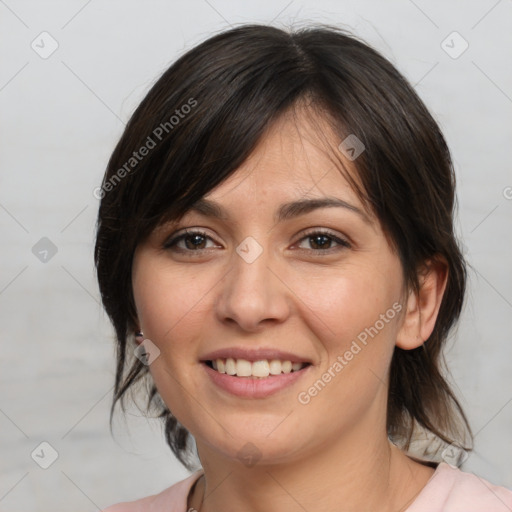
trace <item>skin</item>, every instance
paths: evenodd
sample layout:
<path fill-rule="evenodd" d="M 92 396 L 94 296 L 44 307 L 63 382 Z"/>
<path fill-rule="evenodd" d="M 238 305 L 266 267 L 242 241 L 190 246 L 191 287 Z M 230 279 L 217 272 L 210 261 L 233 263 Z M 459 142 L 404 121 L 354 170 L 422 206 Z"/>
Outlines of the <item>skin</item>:
<path fill-rule="evenodd" d="M 160 354 L 150 366 L 150 372 L 165 403 L 196 440 L 204 474 L 189 496 L 189 506 L 203 512 L 218 511 L 321 510 L 325 512 L 344 510 L 404 511 L 432 476 L 434 469 L 411 459 L 388 441 L 386 431 L 387 377 L 395 345 L 407 350 L 418 347 L 432 332 L 446 284 L 446 265 L 427 261 L 421 275 L 419 296 L 405 290 L 399 258 L 392 250 L 377 219 L 369 215 L 367 221 L 349 209 L 337 207 L 317 209 L 303 215 L 276 223 L 273 216 L 280 204 L 304 198 L 337 197 L 365 211 L 362 203 L 329 157 L 318 136 L 318 124 L 335 149 L 340 142 L 321 119 L 311 124 L 311 114 L 295 118 L 287 113 L 272 126 L 251 155 L 237 171 L 205 197 L 220 204 L 228 214 L 224 219 L 211 218 L 191 211 L 176 225 L 168 224 L 156 230 L 135 251 L 132 279 L 138 319 L 145 336 L 159 348 Z M 200 364 L 200 357 L 211 350 L 234 346 L 275 347 L 308 357 L 314 364 L 297 383 L 265 399 L 250 399 L 231 396 L 213 385 Z M 318 380 L 364 329 L 371 326 L 397 302 L 403 307 L 306 406 L 296 396 Z M 184 228 L 204 230 L 208 238 L 199 238 L 199 249 L 188 238 L 172 248 L 162 248 L 174 233 L 181 234 Z M 234 250 L 249 235 L 264 249 L 256 260 L 249 264 Z M 261 459 L 252 467 L 242 464 L 237 454 L 249 442 L 255 446 Z M 309 234 L 319 229 L 350 242 L 350 248 L 338 244 L 331 238 L 319 240 Z M 353 162 L 343 160 L 351 175 L 357 176 Z"/>

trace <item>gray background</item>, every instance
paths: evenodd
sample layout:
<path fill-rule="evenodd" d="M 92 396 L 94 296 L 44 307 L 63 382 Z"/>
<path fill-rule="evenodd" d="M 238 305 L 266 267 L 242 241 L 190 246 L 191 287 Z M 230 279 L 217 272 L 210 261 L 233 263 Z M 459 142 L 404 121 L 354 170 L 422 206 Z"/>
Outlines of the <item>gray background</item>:
<path fill-rule="evenodd" d="M 447 353 L 454 384 L 476 432 L 476 449 L 462 467 L 498 484 L 512 487 L 512 338 L 512 281 L 509 258 L 512 253 L 512 176 L 510 172 L 512 95 L 512 1 L 309 1 L 269 0 L 247 3 L 224 0 L 173 2 L 0 0 L 1 68 L 0 72 L 1 146 L 0 218 L 2 241 L 0 264 L 1 357 L 0 362 L 0 511 L 97 510 L 113 503 L 154 493 L 188 475 L 166 448 L 159 424 L 133 409 L 125 421 L 117 415 L 113 440 L 107 426 L 114 371 L 112 332 L 99 303 L 92 262 L 95 217 L 98 203 L 92 192 L 99 184 L 108 158 L 131 113 L 160 73 L 186 50 L 220 29 L 245 22 L 271 22 L 280 26 L 311 21 L 344 24 L 383 52 L 411 82 L 438 120 L 451 147 L 456 166 L 460 207 L 457 225 L 471 268 L 468 300 L 461 323 Z M 58 452 L 58 458 L 46 471 L 35 463 L 30 454 L 45 440 Z M 440 44 L 455 30 L 470 44 L 460 56 L 463 42 L 457 35 Z M 59 44 L 54 54 L 40 56 L 51 49 L 53 39 Z M 46 236 L 58 251 L 54 255 L 47 241 L 38 242 Z"/>

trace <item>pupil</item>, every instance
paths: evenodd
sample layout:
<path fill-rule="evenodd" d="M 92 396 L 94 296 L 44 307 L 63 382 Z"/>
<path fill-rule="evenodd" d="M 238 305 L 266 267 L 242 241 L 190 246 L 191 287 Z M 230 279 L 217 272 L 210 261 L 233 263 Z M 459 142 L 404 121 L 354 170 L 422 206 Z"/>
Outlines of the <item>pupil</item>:
<path fill-rule="evenodd" d="M 313 245 L 319 246 L 323 246 L 326 244 L 328 245 L 330 240 L 328 236 L 324 235 L 317 235 L 311 238 L 312 241 L 313 239 Z M 323 240 L 323 242 L 320 242 L 318 243 L 319 240 Z M 315 247 L 313 248 L 317 248 L 319 247 Z"/>
<path fill-rule="evenodd" d="M 196 234 L 198 235 L 193 235 L 188 237 L 187 240 L 187 244 L 189 249 L 191 248 L 193 249 L 200 248 L 202 247 L 198 247 L 203 243 L 204 243 L 204 237 L 201 235 Z M 188 244 L 188 241 L 191 241 L 191 245 Z"/>

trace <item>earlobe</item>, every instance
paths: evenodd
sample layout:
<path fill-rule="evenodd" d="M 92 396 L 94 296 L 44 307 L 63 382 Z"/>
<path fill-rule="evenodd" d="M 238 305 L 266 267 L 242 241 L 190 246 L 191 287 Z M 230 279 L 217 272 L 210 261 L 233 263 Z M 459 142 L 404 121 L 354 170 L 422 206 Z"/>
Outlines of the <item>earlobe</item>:
<path fill-rule="evenodd" d="M 413 289 L 409 293 L 406 310 L 402 325 L 397 335 L 396 346 L 405 350 L 410 350 L 419 347 L 429 338 L 433 331 L 447 283 L 448 275 L 448 266 L 444 257 L 439 256 L 427 261 L 418 275 L 420 289 L 417 294 Z"/>
<path fill-rule="evenodd" d="M 144 340 L 144 335 L 142 331 L 143 330 L 138 329 L 135 333 L 135 339 L 137 343 L 137 344 L 141 344 Z"/>

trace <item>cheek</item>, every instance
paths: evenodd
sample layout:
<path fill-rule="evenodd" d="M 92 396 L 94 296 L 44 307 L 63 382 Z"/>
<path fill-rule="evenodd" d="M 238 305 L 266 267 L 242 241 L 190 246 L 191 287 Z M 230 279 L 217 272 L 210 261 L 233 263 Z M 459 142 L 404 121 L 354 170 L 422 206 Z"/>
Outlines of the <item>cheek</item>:
<path fill-rule="evenodd" d="M 197 345 L 192 340 L 200 339 L 206 313 L 205 309 L 211 309 L 211 305 L 206 305 L 208 287 L 204 280 L 199 283 L 191 272 L 174 272 L 163 262 L 149 257 L 135 260 L 132 275 L 133 292 L 138 316 L 145 337 L 151 340 L 160 350 L 160 355 L 149 365 L 149 370 L 160 395 L 165 403 L 181 423 L 193 428 L 194 417 L 191 413 L 197 406 L 193 398 L 194 393 L 184 393 L 184 389 L 197 389 L 194 385 L 194 380 L 197 376 Z"/>
<path fill-rule="evenodd" d="M 132 278 L 134 296 L 138 317 L 145 335 L 158 345 L 163 345 L 170 338 L 174 337 L 179 339 L 184 330 L 189 331 L 200 325 L 200 319 L 207 309 L 208 291 L 211 287 L 205 279 L 197 279 L 195 273 L 188 270 L 184 272 L 173 271 L 160 261 L 140 260 L 134 267 Z"/>
<path fill-rule="evenodd" d="M 337 271 L 331 271 L 294 281 L 301 284 L 297 291 L 298 303 L 304 304 L 302 316 L 308 319 L 309 326 L 317 335 L 329 352 L 334 350 L 338 352 L 346 350 L 348 345 L 359 336 L 363 339 L 370 329 L 375 338 L 375 332 L 372 328 L 377 323 L 378 336 L 383 335 L 393 338 L 397 315 L 393 305 L 400 297 L 400 279 L 395 265 L 387 265 L 384 272 L 375 270 L 376 265 L 368 265 L 348 266 Z"/>
<path fill-rule="evenodd" d="M 321 358 L 319 370 L 311 380 L 305 383 L 298 398 L 301 404 L 306 404 L 312 416 L 324 417 L 343 413 L 344 421 L 356 423 L 373 403 L 385 408 L 386 398 L 386 379 L 394 348 L 401 305 L 399 301 L 401 281 L 392 272 L 392 266 L 385 272 L 376 272 L 369 266 L 338 273 L 332 273 L 324 280 L 309 280 L 309 287 L 300 291 L 307 300 L 301 316 L 307 319 L 309 329 L 320 341 Z"/>

